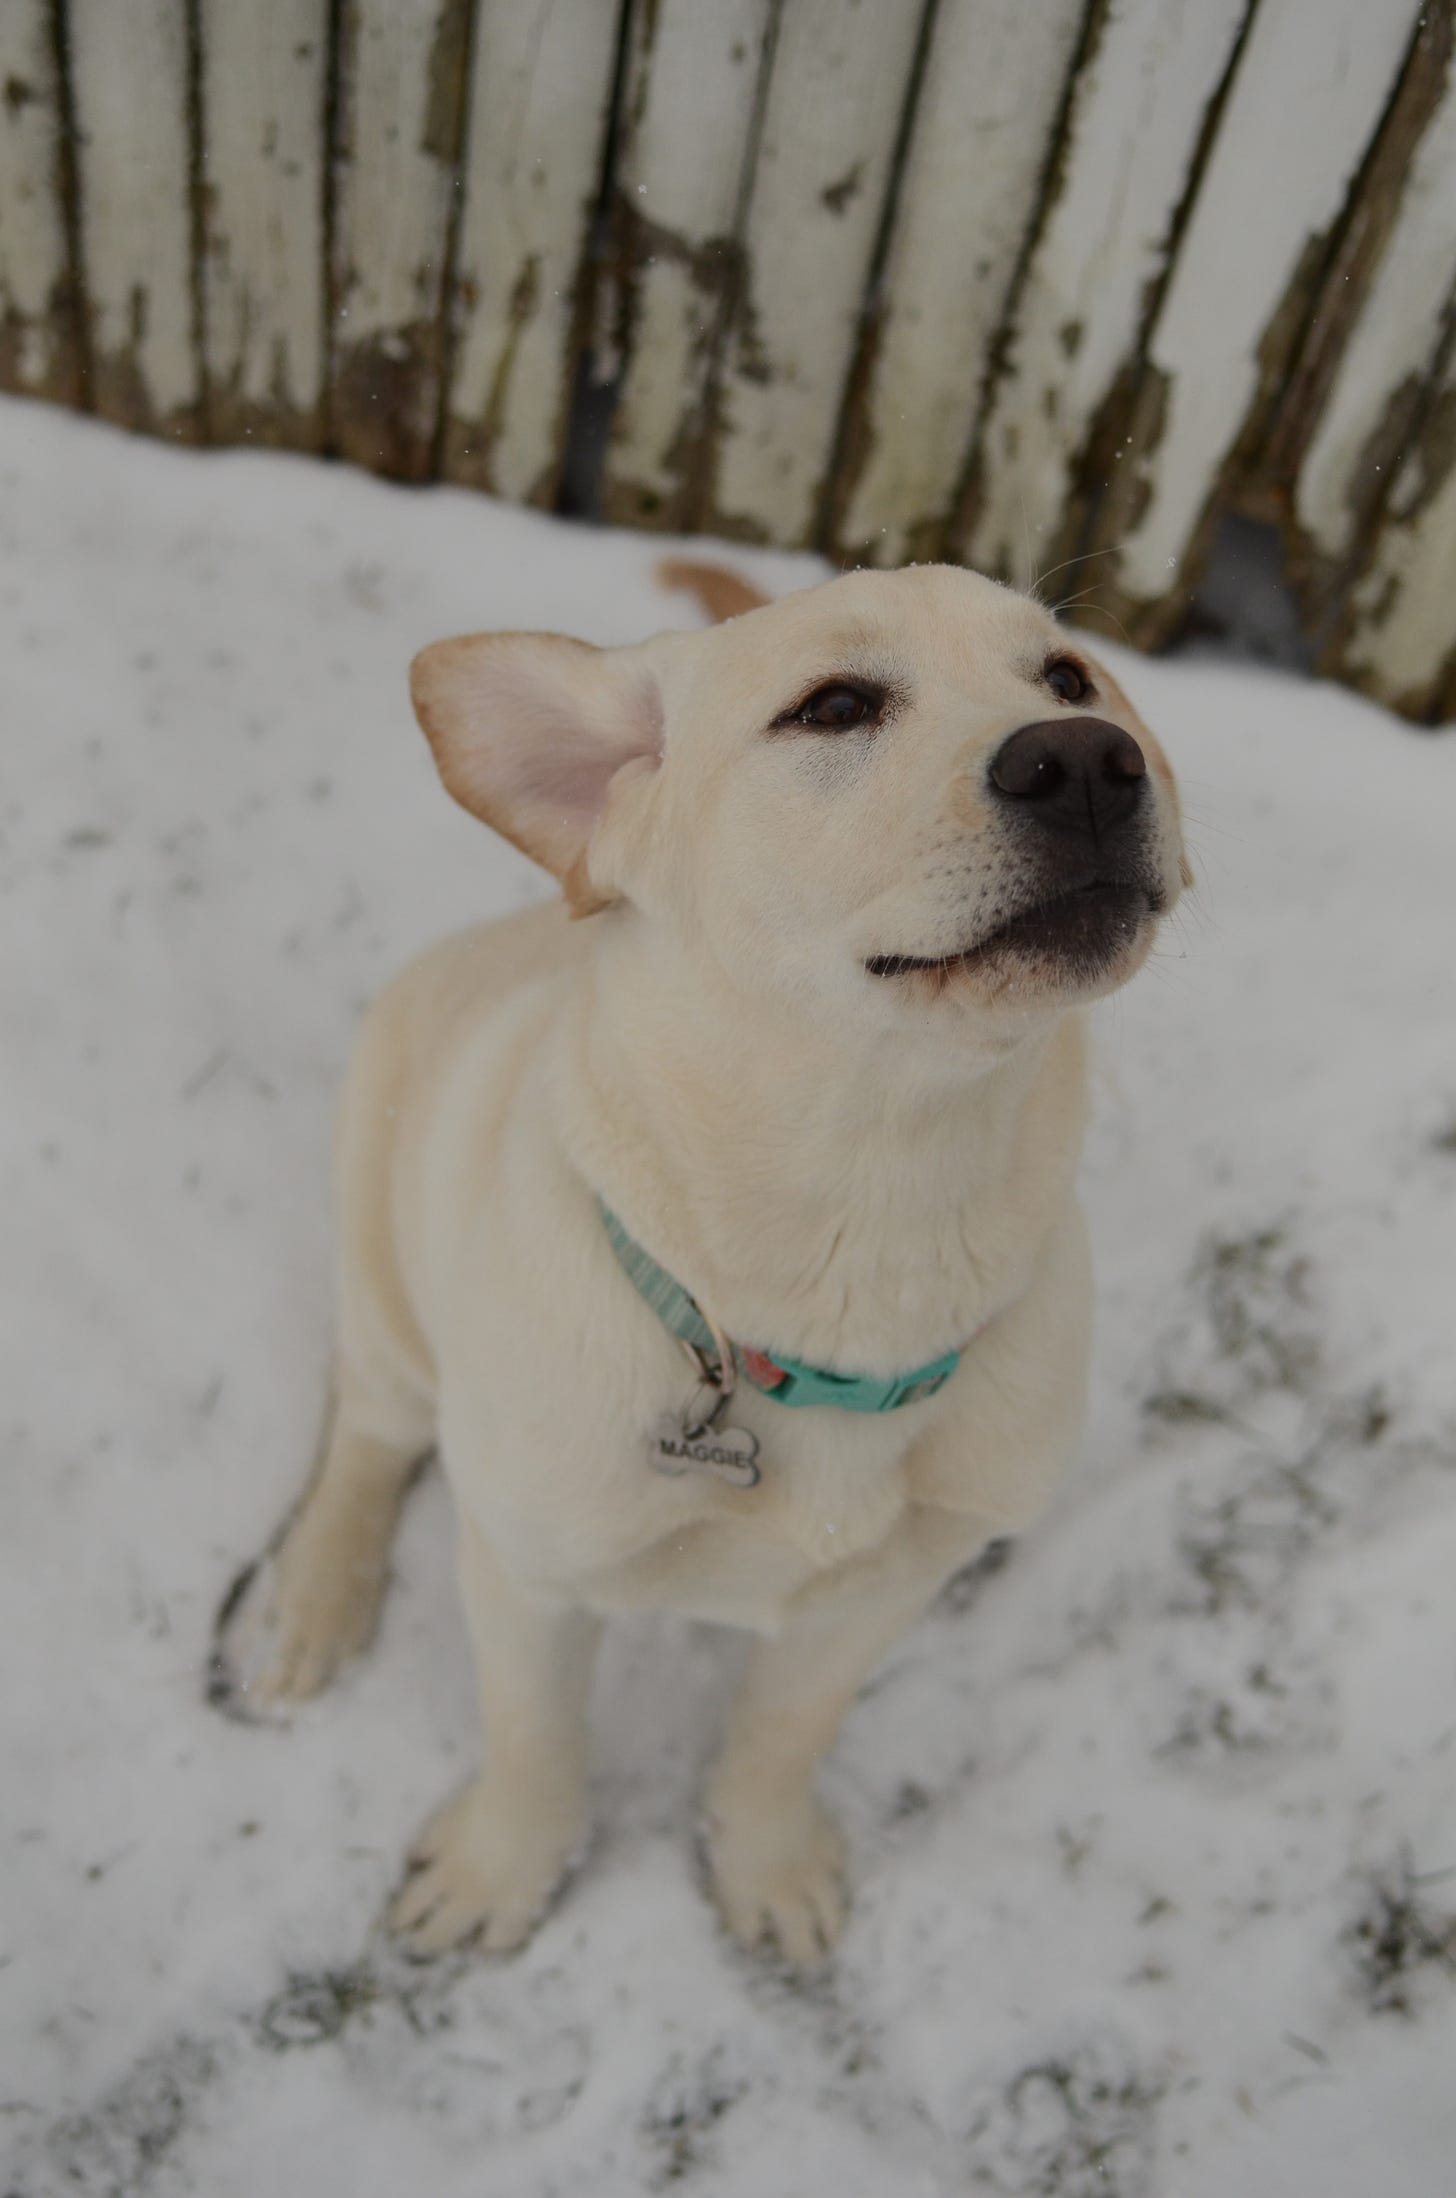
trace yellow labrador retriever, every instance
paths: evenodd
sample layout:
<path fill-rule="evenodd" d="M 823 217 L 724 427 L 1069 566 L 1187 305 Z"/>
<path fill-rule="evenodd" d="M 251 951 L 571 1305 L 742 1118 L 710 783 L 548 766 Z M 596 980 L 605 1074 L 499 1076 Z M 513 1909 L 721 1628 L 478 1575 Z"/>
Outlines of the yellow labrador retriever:
<path fill-rule="evenodd" d="M 1116 684 L 1037 602 L 961 569 L 853 574 L 763 606 L 727 574 L 677 570 L 727 622 L 611 650 L 537 632 L 472 636 L 427 647 L 412 666 L 414 704 L 450 793 L 561 879 L 565 900 L 477 929 L 430 952 L 387 990 L 363 1025 L 345 1099 L 338 1152 L 342 1238 L 336 1408 L 322 1467 L 275 1564 L 268 1699 L 309 1695 L 371 1634 L 411 1465 L 436 1444 L 458 1507 L 461 1577 L 487 1731 L 485 1770 L 425 1828 L 391 1918 L 419 1954 L 475 1936 L 497 1951 L 524 1941 L 582 1844 L 590 1666 L 603 1614 L 652 1605 L 752 1630 L 758 1638 L 705 1799 L 715 1895 L 735 1936 L 808 1963 L 833 1945 L 846 1911 L 841 1841 L 814 1797 L 815 1770 L 871 1668 L 958 1567 L 1040 1513 L 1069 1457 L 1082 1414 L 1091 1278 L 1073 1183 L 1085 1111 L 1081 1007 L 1133 976 L 1188 877 L 1167 760 Z"/>

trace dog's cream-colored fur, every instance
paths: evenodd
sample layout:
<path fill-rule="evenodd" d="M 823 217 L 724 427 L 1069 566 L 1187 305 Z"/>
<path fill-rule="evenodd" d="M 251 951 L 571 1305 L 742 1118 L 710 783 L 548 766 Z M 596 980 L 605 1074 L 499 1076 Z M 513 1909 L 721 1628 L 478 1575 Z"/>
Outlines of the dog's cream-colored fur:
<path fill-rule="evenodd" d="M 758 1637 L 705 1798 L 713 1887 L 733 1933 L 809 1962 L 834 1943 L 845 1909 L 841 1844 L 814 1796 L 814 1772 L 869 1671 L 949 1577 L 987 1543 L 1034 1520 L 1067 1464 L 1082 1414 L 1090 1299 L 1087 1247 L 1072 1187 L 1085 1111 L 1081 1001 L 1129 977 L 1151 947 L 1151 914 L 1097 984 L 1025 955 L 951 960 L 1025 902 L 1026 846 L 987 793 L 987 759 L 1017 726 L 1067 710 L 1043 680 L 1048 655 L 1073 655 L 1096 684 L 1078 708 L 1132 730 L 1149 760 L 1149 857 L 1169 906 L 1186 878 L 1172 774 L 1123 694 L 1035 601 L 956 569 L 848 576 L 768 605 L 681 572 L 729 622 L 608 652 L 549 636 L 476 636 L 426 649 L 412 672 L 416 706 L 450 791 L 557 873 L 567 898 L 445 942 L 400 976 L 366 1019 L 349 1080 L 339 1135 L 340 1314 L 335 1415 L 321 1470 L 275 1564 L 270 1698 L 310 1694 L 371 1632 L 410 1466 L 436 1445 L 458 1509 L 461 1577 L 485 1717 L 485 1769 L 424 1831 L 391 1921 L 419 1953 L 474 1935 L 500 1950 L 525 1938 L 583 1841 L 590 1663 L 603 1614 L 655 1606 L 749 1629 Z M 739 1342 L 859 1373 L 895 1374 L 975 1338 L 938 1396 L 880 1416 L 786 1407 L 741 1386 L 730 1416 L 760 1439 L 764 1478 L 747 1491 L 701 1473 L 666 1479 L 647 1460 L 648 1430 L 692 1392 L 686 1357 L 619 1268 L 599 1218 L 601 1199 Z M 815 684 L 853 675 L 893 690 L 883 724 L 829 735 L 781 720 Z M 947 960 L 945 969 L 876 977 L 866 962 L 890 954 Z"/>

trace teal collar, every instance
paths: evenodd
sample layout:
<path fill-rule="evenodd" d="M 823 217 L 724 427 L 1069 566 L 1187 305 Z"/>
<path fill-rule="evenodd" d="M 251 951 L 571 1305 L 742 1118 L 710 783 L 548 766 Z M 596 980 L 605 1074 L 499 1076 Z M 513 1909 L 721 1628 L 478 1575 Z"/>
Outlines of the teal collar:
<path fill-rule="evenodd" d="M 748 1382 L 775 1401 L 788 1406 L 831 1406 L 862 1413 L 884 1413 L 930 1397 L 945 1385 L 958 1366 L 962 1354 L 956 1349 L 925 1365 L 894 1377 L 857 1376 L 811 1366 L 792 1358 L 729 1344 L 735 1363 Z M 615 1214 L 603 1203 L 600 1208 L 607 1236 L 622 1267 L 646 1303 L 673 1334 L 713 1363 L 721 1352 L 720 1338 L 691 1295 L 632 1238 Z"/>

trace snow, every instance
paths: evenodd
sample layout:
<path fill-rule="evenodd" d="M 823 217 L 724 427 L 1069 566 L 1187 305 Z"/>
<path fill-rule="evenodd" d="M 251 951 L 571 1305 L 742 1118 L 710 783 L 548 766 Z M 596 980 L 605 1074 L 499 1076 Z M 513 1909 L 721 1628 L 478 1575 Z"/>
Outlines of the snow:
<path fill-rule="evenodd" d="M 1101 1014 L 1098 1116 L 1084 1177 L 1102 1273 L 1095 1402 L 1075 1484 L 1007 1562 L 961 1581 L 893 1654 L 850 1720 L 826 1782 L 852 1840 L 858 1903 L 839 1958 L 823 1977 L 794 1981 L 729 1949 L 704 1899 L 692 1842 L 694 1792 L 735 1664 L 732 1637 L 653 1618 L 616 1629 L 599 1679 L 598 1839 L 576 1884 L 520 1958 L 406 1967 L 376 1922 L 409 1835 L 471 1763 L 478 1740 L 439 1482 L 412 1503 L 381 1640 L 329 1696 L 283 1722 L 249 1727 L 207 1706 L 203 1676 L 215 1603 L 300 1487 L 322 1410 L 329 1318 L 328 1122 L 353 1019 L 385 974 L 436 933 L 544 890 L 541 880 L 442 797 L 404 701 L 403 665 L 423 640 L 478 625 L 544 625 L 608 642 L 693 617 L 652 584 L 658 541 L 575 529 L 455 491 L 408 492 L 301 459 L 169 452 L 55 412 L 0 403 L 0 960 L 4 1045 L 0 1318 L 6 1746 L 0 1817 L 0 2143 L 11 2193 L 618 2198 L 675 2184 L 704 2198 L 927 2198 L 980 2190 L 1012 2198 L 1436 2198 L 1456 2156 L 1456 1388 L 1450 1251 L 1456 1226 L 1455 742 L 1416 734 L 1346 693 L 1220 662 L 1113 660 L 1181 770 L 1201 888 L 1145 977 Z M 802 559 L 731 553 L 778 586 L 812 571 Z"/>

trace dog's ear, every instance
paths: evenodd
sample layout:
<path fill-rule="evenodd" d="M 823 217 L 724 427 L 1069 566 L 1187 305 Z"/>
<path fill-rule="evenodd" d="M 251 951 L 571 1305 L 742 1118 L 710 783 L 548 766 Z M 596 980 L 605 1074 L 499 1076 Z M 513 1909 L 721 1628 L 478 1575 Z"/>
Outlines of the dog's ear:
<path fill-rule="evenodd" d="M 657 563 L 656 578 L 666 589 L 690 593 L 713 622 L 725 621 L 767 604 L 771 599 L 728 568 L 697 560 L 669 559 Z"/>
<path fill-rule="evenodd" d="M 567 637 L 541 633 L 469 635 L 432 644 L 415 656 L 410 669 L 411 697 L 443 782 L 453 798 L 560 879 L 574 915 L 594 914 L 614 897 L 593 885 L 588 865 L 591 840 L 621 774 L 639 775 L 655 769 L 662 754 L 662 713 L 657 688 L 639 649 L 600 649 Z"/>

